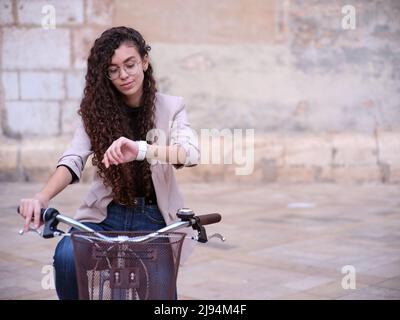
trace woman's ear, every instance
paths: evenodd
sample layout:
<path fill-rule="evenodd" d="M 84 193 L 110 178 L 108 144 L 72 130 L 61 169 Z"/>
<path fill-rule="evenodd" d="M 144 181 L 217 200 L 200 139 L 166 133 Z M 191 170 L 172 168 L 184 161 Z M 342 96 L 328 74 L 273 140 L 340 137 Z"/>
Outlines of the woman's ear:
<path fill-rule="evenodd" d="M 147 71 L 148 66 L 149 62 L 149 56 L 146 54 L 143 59 L 143 70 L 144 72 Z"/>

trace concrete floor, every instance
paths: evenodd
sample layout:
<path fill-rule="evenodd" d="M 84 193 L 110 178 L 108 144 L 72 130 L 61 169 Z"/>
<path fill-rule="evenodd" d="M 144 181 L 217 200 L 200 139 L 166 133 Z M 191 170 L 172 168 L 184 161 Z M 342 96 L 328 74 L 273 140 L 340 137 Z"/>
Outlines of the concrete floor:
<path fill-rule="evenodd" d="M 199 245 L 186 264 L 179 270 L 178 291 L 179 299 L 400 299 L 400 185 L 275 184 L 260 185 L 208 184 L 180 184 L 186 200 L 186 205 L 198 213 L 219 212 L 224 216 L 222 222 L 207 229 L 208 235 L 220 231 L 228 240 L 223 244 L 215 239 L 204 245 Z M 17 233 L 23 221 L 14 213 L 20 198 L 31 196 L 40 188 L 41 184 L 0 183 L 0 299 L 56 299 L 55 289 L 51 289 L 48 265 L 51 265 L 53 252 L 58 239 L 44 240 L 31 233 L 21 237 Z M 89 186 L 80 184 L 71 186 L 52 201 L 51 206 L 66 214 L 73 215 Z M 355 289 L 345 289 L 341 284 L 348 273 L 342 273 L 342 268 L 349 265 L 355 270 Z"/>

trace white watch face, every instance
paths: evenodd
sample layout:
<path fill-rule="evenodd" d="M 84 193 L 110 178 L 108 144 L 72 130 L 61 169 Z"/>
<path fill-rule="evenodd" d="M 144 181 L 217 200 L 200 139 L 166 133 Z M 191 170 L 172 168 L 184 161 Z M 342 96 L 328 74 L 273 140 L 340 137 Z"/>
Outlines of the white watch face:
<path fill-rule="evenodd" d="M 147 149 L 147 143 L 144 141 L 139 141 L 138 145 L 139 149 L 139 150 L 144 151 L 148 150 Z"/>
<path fill-rule="evenodd" d="M 138 144 L 138 154 L 136 160 L 144 160 L 146 156 L 147 149 L 147 145 L 146 141 L 139 141 Z"/>

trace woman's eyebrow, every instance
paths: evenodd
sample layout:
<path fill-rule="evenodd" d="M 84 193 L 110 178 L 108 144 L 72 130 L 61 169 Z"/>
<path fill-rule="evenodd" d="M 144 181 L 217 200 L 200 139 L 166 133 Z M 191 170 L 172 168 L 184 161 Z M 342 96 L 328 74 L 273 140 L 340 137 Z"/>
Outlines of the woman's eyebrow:
<path fill-rule="evenodd" d="M 135 56 L 131 56 L 127 58 L 122 62 L 125 63 L 130 60 L 133 59 L 137 60 L 136 59 L 136 57 Z M 110 66 L 117 66 L 119 65 L 115 64 L 111 63 Z"/>

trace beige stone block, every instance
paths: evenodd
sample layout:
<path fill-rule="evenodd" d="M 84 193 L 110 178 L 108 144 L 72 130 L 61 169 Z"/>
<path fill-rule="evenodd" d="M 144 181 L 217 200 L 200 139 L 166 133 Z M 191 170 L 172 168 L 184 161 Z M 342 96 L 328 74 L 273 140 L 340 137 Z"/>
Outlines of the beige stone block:
<path fill-rule="evenodd" d="M 12 12 L 12 1 L 10 0 L 2 0 L 0 4 L 0 25 L 4 25 L 13 23 L 14 22 L 14 18 Z"/>
<path fill-rule="evenodd" d="M 38 181 L 42 182 L 47 181 L 56 168 L 58 160 L 66 148 L 68 147 L 69 139 L 62 137 L 57 138 L 49 138 L 45 139 L 41 138 L 33 138 L 24 140 L 21 145 L 21 155 L 20 164 L 27 181 Z"/>
<path fill-rule="evenodd" d="M 317 172 L 317 168 L 313 167 L 297 166 L 287 166 L 283 167 L 279 167 L 278 170 L 277 181 L 280 182 L 287 182 L 291 183 L 292 182 L 296 183 L 311 182 L 315 181 L 316 173 Z"/>
<path fill-rule="evenodd" d="M 192 44 L 153 43 L 150 55 L 154 63 L 158 78 L 163 79 L 164 87 L 170 92 L 174 92 L 185 97 L 188 107 L 194 107 L 189 115 L 200 129 L 205 123 L 208 127 L 249 128 L 256 125 L 256 129 L 267 127 L 274 132 L 287 125 L 291 106 L 295 104 L 301 94 L 299 87 L 306 79 L 296 77 L 288 81 L 292 76 L 290 70 L 276 63 L 276 56 L 289 65 L 291 53 L 284 48 L 258 44 L 245 44 L 224 46 L 220 45 Z M 252 52 L 252 59 L 247 59 L 249 52 Z M 219 112 L 211 112 L 207 109 L 212 106 L 213 110 Z M 256 131 L 256 135 L 263 131 Z"/>
<path fill-rule="evenodd" d="M 179 181 L 198 181 L 204 179 L 207 181 L 238 181 L 242 182 L 247 181 L 252 182 L 259 181 L 270 182 L 276 180 L 276 167 L 282 163 L 282 153 L 283 147 L 278 144 L 279 137 L 266 136 L 265 139 L 259 137 L 252 147 L 255 153 L 247 157 L 246 152 L 246 143 L 240 146 L 226 142 L 221 138 L 216 138 L 213 143 L 209 142 L 208 145 L 204 144 L 204 139 L 200 142 L 202 155 L 201 164 L 195 167 L 176 171 Z M 213 151 L 217 160 L 216 164 L 211 164 Z M 240 157 L 235 157 L 235 152 L 239 153 Z M 211 151 L 207 156 L 206 149 Z M 264 152 L 260 151 L 262 147 Z"/>
<path fill-rule="evenodd" d="M 377 151 L 376 140 L 373 135 L 362 134 L 351 132 L 353 133 L 341 133 L 332 135 L 332 142 L 334 150 L 333 165 L 343 166 L 341 165 L 350 166 L 372 166 L 377 164 Z"/>
<path fill-rule="evenodd" d="M 389 182 L 394 183 L 400 183 L 400 166 L 398 166 L 396 167 L 390 168 L 390 171 Z"/>
<path fill-rule="evenodd" d="M 322 182 L 333 182 L 333 175 L 332 168 L 331 166 L 328 166 L 324 167 L 317 167 L 316 170 L 316 174 L 315 181 Z"/>
<path fill-rule="evenodd" d="M 6 100 L 18 100 L 19 98 L 18 72 L 2 72 L 1 74 L 3 89 L 4 87 L 4 95 Z"/>
<path fill-rule="evenodd" d="M 399 167 L 400 165 L 400 132 L 397 131 L 393 132 L 378 132 L 377 137 L 379 149 L 379 162 L 382 163 L 388 164 L 391 166 L 393 165 Z"/>
<path fill-rule="evenodd" d="M 69 145 L 71 140 L 71 136 L 62 136 L 58 138 L 36 139 L 31 139 L 27 141 L 24 141 L 21 147 L 21 166 L 26 178 L 30 181 L 37 181 L 44 182 L 53 174 L 57 166 L 58 160 Z M 98 168 L 92 165 L 92 160 L 93 156 L 91 155 L 87 160 L 80 182 L 85 183 L 91 183 Z"/>
<path fill-rule="evenodd" d="M 201 169 L 201 175 L 202 179 L 204 182 L 217 181 L 224 181 L 225 179 L 225 166 L 227 165 L 220 164 L 216 164 L 214 165 L 210 165 L 202 166 Z"/>
<path fill-rule="evenodd" d="M 255 152 L 255 162 L 258 163 L 259 161 L 264 162 L 266 161 L 273 162 L 275 166 L 284 166 L 284 149 L 285 145 L 284 139 L 281 135 L 275 134 L 266 134 L 262 135 L 255 135 L 255 147 L 254 145 Z"/>
<path fill-rule="evenodd" d="M 57 135 L 59 132 L 59 117 L 60 107 L 57 102 L 38 102 L 16 101 L 7 101 L 5 105 L 4 115 L 5 119 L 5 130 L 9 136 L 22 136 L 39 135 L 43 136 L 52 135 Z"/>
<path fill-rule="evenodd" d="M 267 177 L 266 169 L 260 165 L 255 164 L 254 168 L 246 174 L 238 174 L 236 170 L 241 167 L 236 165 L 225 165 L 224 170 L 225 168 L 224 177 L 224 181 L 228 182 L 237 183 L 251 183 L 268 182 L 275 181 L 276 177 L 275 171 Z"/>
<path fill-rule="evenodd" d="M 18 154 L 19 150 L 18 143 L 14 140 L 4 138 L 0 138 L 0 180 L 2 181 L 13 180 L 17 179 L 18 175 Z"/>
<path fill-rule="evenodd" d="M 78 100 L 66 100 L 61 103 L 61 133 L 64 135 L 72 135 L 77 127 L 81 119 L 77 113 L 79 109 L 80 105 L 80 101 Z"/>
<path fill-rule="evenodd" d="M 83 23 L 83 0 L 71 0 L 67 1 L 51 0 L 18 0 L 17 6 L 18 20 L 19 24 L 37 25 L 41 26 L 43 19 L 45 23 L 49 20 L 45 18 L 52 12 L 44 7 L 51 5 L 54 8 L 56 27 L 60 25 L 69 25 L 67 26 L 79 25 Z"/>
<path fill-rule="evenodd" d="M 187 0 L 183 6 L 180 0 L 171 0 L 167 2 L 152 0 L 147 1 L 144 7 L 140 1 L 120 0 L 115 3 L 116 9 L 114 22 L 119 24 L 132 26 L 144 32 L 146 37 L 152 41 L 175 42 L 182 42 L 193 43 L 193 41 L 204 43 L 268 42 L 273 40 L 275 36 L 275 1 L 253 0 L 250 4 L 240 1 L 222 0 L 216 5 L 215 1 L 211 0 L 198 1 L 194 0 Z"/>
<path fill-rule="evenodd" d="M 248 182 L 273 182 L 277 180 L 278 174 L 278 168 L 284 166 L 284 144 L 281 136 L 274 134 L 257 135 L 256 137 L 254 145 L 254 163 L 250 163 L 252 159 L 247 159 L 248 164 L 246 166 L 252 171 L 242 177 L 237 177 L 237 181 Z"/>
<path fill-rule="evenodd" d="M 114 0 L 104 0 L 100 1 L 96 0 L 86 0 L 86 19 L 87 23 L 91 24 L 95 24 L 104 26 L 108 26 L 112 24 L 114 15 Z M 138 4 L 131 2 L 131 8 L 130 12 L 131 14 L 139 9 L 145 7 Z M 122 23 L 117 20 L 118 25 L 123 25 Z"/>
<path fill-rule="evenodd" d="M 332 162 L 332 146 L 329 140 L 329 137 L 325 135 L 318 136 L 309 134 L 303 135 L 286 135 L 284 140 L 285 146 L 285 153 L 284 157 L 286 166 L 331 166 Z"/>
<path fill-rule="evenodd" d="M 357 166 L 335 167 L 332 168 L 332 177 L 335 182 L 340 183 L 352 183 L 375 182 L 382 182 L 382 174 L 380 168 L 377 166 L 370 165 L 372 166 Z"/>
<path fill-rule="evenodd" d="M 65 98 L 65 92 L 64 77 L 63 73 L 59 72 L 20 72 L 20 76 L 21 96 L 22 99 L 43 100 L 61 100 Z"/>
<path fill-rule="evenodd" d="M 255 157 L 255 146 L 253 134 L 241 129 L 221 129 L 206 130 L 201 129 L 200 134 L 199 144 L 201 152 L 201 157 L 200 162 L 207 167 L 211 165 L 221 169 L 223 172 L 227 168 L 235 167 L 238 171 L 236 174 L 246 174 L 246 168 L 249 168 L 254 167 Z"/>
<path fill-rule="evenodd" d="M 255 164 L 254 173 L 255 171 L 255 177 L 260 178 L 260 181 L 267 182 L 273 182 L 277 180 L 278 174 L 279 163 L 280 161 L 276 159 L 263 158 L 258 161 Z"/>
<path fill-rule="evenodd" d="M 79 69 L 86 69 L 87 65 L 87 59 L 89 55 L 91 47 L 93 46 L 94 42 L 102 33 L 104 28 L 98 27 L 87 27 L 82 29 L 76 29 L 72 31 L 73 60 L 73 64 L 74 68 Z"/>
<path fill-rule="evenodd" d="M 3 29 L 2 64 L 3 69 L 23 69 L 27 70 L 38 69 L 43 69 L 48 70 L 55 69 L 66 69 L 70 67 L 70 30 L 60 28 L 48 30 L 41 28 L 21 28 L 12 27 Z"/>
<path fill-rule="evenodd" d="M 83 97 L 83 93 L 85 86 L 85 72 L 82 70 L 75 70 L 67 73 L 66 78 L 67 98 L 70 99 L 79 99 L 79 100 Z"/>

